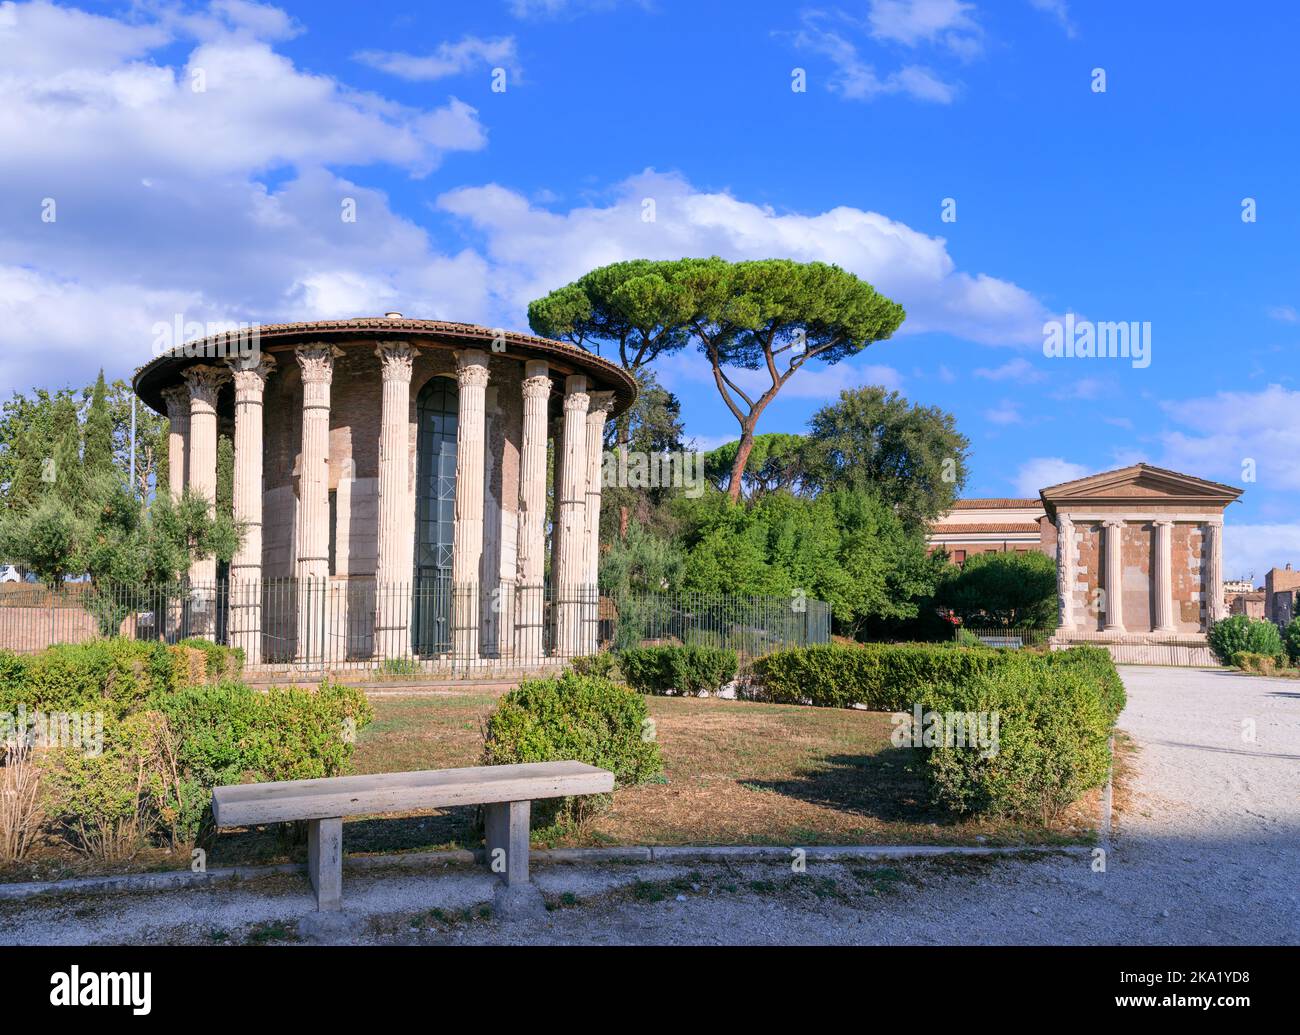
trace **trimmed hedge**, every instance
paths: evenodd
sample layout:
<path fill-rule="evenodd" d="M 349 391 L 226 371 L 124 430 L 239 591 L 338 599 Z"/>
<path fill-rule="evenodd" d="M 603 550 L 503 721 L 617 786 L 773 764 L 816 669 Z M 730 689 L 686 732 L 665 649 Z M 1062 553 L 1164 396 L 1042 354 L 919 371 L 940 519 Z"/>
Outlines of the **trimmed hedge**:
<path fill-rule="evenodd" d="M 618 786 L 645 782 L 662 775 L 662 761 L 644 698 L 636 692 L 604 678 L 567 672 L 556 678 L 527 680 L 503 697 L 485 728 L 483 763 L 489 765 L 574 760 L 613 771 Z M 551 823 L 564 827 L 580 820 L 585 811 L 598 803 L 582 798 L 534 803 L 540 822 L 534 822 L 535 830 Z"/>
<path fill-rule="evenodd" d="M 1281 635 L 1276 625 L 1267 619 L 1253 619 L 1244 615 L 1235 615 L 1212 624 L 1208 633 L 1209 646 L 1221 664 L 1230 665 L 1234 656 L 1242 652 L 1265 655 L 1280 660 L 1286 656 Z"/>
<path fill-rule="evenodd" d="M 200 640 L 205 646 L 168 645 L 119 638 L 56 646 L 28 657 L 0 651 L 0 710 L 13 718 L 24 708 L 31 723 L 38 713 L 70 713 L 85 717 L 80 728 L 102 735 L 102 743 L 70 746 L 65 742 L 34 753 L 43 773 L 53 826 L 75 847 L 105 859 L 127 858 L 145 843 L 169 840 L 173 847 L 196 840 L 208 814 L 212 788 L 224 784 L 333 776 L 348 769 L 356 733 L 369 722 L 373 713 L 362 691 L 325 682 L 318 689 L 276 688 L 264 693 L 229 679 L 212 680 L 242 667 L 240 653 Z M 89 717 L 102 714 L 102 728 Z"/>
<path fill-rule="evenodd" d="M 953 812 L 1019 816 L 1049 822 L 1086 791 L 1105 784 L 1110 764 L 1109 740 L 1115 718 L 1087 665 L 1059 664 L 1040 668 L 1013 666 L 975 677 L 965 684 L 929 687 L 922 692 L 922 709 L 942 715 L 952 714 L 997 717 L 996 750 L 978 745 L 920 747 L 932 802 Z"/>
<path fill-rule="evenodd" d="M 663 645 L 659 646 L 631 648 L 617 652 L 617 663 L 627 684 L 639 692 L 660 695 L 673 693 L 688 696 L 698 696 L 700 692 L 715 693 L 735 678 L 738 670 L 738 659 L 735 650 L 701 645 Z"/>
<path fill-rule="evenodd" d="M 762 688 L 758 696 L 769 702 L 844 708 L 860 704 L 871 710 L 904 711 L 913 707 L 919 687 L 940 683 L 958 683 L 1014 665 L 1028 664 L 1028 656 L 1008 649 L 968 648 L 943 645 L 825 644 L 774 652 L 753 662 L 752 671 Z"/>
<path fill-rule="evenodd" d="M 119 719 L 142 706 L 154 695 L 219 678 L 236 678 L 242 669 L 242 653 L 205 641 L 186 641 L 170 646 L 161 642 L 108 637 L 79 644 L 58 644 L 36 654 L 23 655 L 0 650 L 0 712 L 16 713 L 21 705 L 29 711 L 104 711 L 106 716 Z M 201 649 L 188 645 L 194 642 L 204 643 Z"/>
<path fill-rule="evenodd" d="M 1001 814 L 1050 819 L 1086 790 L 1104 783 L 1109 763 L 1109 736 L 1126 699 L 1123 685 L 1106 649 L 1086 646 L 1042 654 L 1002 649 L 877 644 L 860 646 L 832 644 L 778 652 L 754 662 L 754 674 L 762 685 L 757 697 L 768 701 L 845 708 L 859 703 L 873 710 L 911 713 L 918 704 L 924 714 L 973 716 L 990 724 L 997 715 L 997 751 L 970 744 L 913 744 L 923 755 L 931 800 L 951 811 Z"/>

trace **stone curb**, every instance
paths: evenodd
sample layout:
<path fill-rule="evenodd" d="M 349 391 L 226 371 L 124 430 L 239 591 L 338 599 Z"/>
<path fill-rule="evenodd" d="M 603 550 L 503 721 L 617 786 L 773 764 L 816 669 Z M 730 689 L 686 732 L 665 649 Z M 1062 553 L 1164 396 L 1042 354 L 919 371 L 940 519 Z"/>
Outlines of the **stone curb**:
<path fill-rule="evenodd" d="M 209 886 L 279 874 L 306 874 L 306 864 L 288 863 L 220 868 L 204 872 L 178 871 L 79 878 L 55 881 L 0 884 L 0 901 L 19 901 L 47 894 L 84 894 L 133 893 Z M 666 863 L 693 861 L 766 862 L 789 860 L 796 848 L 776 846 L 635 846 L 625 847 L 534 850 L 529 854 L 533 864 Z M 802 846 L 808 860 L 820 861 L 921 858 L 949 855 L 976 856 L 1053 855 L 1087 855 L 1093 848 L 1086 845 L 952 846 L 861 845 L 857 846 Z M 356 871 L 441 865 L 466 865 L 481 861 L 482 853 L 464 849 L 390 855 L 345 857 L 344 868 Z"/>

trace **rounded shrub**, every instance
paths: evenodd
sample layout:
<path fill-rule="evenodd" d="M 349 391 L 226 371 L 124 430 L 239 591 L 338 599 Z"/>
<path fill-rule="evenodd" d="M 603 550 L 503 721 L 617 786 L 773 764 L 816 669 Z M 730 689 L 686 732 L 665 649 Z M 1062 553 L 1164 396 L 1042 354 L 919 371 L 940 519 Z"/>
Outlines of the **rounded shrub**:
<path fill-rule="evenodd" d="M 1114 720 L 1093 679 L 1079 668 L 1060 665 L 1034 668 L 1011 668 L 978 676 L 960 685 L 935 686 L 923 695 L 924 708 L 953 722 L 953 715 L 984 724 L 979 728 L 996 731 L 992 745 L 939 743 L 921 749 L 925 756 L 925 774 L 933 802 L 953 812 L 1015 816 L 1049 822 L 1085 791 L 1104 784 L 1110 764 L 1109 740 Z"/>
<path fill-rule="evenodd" d="M 702 692 L 715 693 L 735 678 L 738 670 L 738 659 L 734 650 L 700 645 L 662 645 L 626 649 L 617 653 L 618 666 L 628 685 L 639 692 L 659 695 L 670 694 L 697 696 Z"/>
<path fill-rule="evenodd" d="M 1265 619 L 1253 619 L 1244 615 L 1235 615 L 1212 624 L 1208 634 L 1209 647 L 1221 664 L 1232 664 L 1233 656 L 1242 652 L 1265 655 L 1279 660 L 1285 655 L 1281 635 L 1275 624 Z"/>
<path fill-rule="evenodd" d="M 575 760 L 612 771 L 618 786 L 642 783 L 662 775 L 662 760 L 645 699 L 636 692 L 602 677 L 566 672 L 559 677 L 528 680 L 503 697 L 485 727 L 484 764 L 493 765 Z M 543 834 L 548 823 L 560 828 L 578 822 L 596 803 L 583 798 L 537 802 L 534 829 Z"/>

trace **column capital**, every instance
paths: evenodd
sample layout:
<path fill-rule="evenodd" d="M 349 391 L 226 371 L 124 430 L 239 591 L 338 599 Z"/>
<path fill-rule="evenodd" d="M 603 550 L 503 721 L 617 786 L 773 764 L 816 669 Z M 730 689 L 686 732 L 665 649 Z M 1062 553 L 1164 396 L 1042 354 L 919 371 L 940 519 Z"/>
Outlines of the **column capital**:
<path fill-rule="evenodd" d="M 489 380 L 488 356 L 486 352 L 476 349 L 456 350 L 458 385 L 462 388 L 485 388 Z"/>
<path fill-rule="evenodd" d="M 589 399 L 589 407 L 588 411 L 589 419 L 595 419 L 598 415 L 600 420 L 605 420 L 614 405 L 616 392 L 611 391 L 593 391 L 588 393 Z"/>
<path fill-rule="evenodd" d="M 1107 518 L 1102 521 L 1102 526 L 1110 529 L 1121 528 L 1127 523 L 1127 519 L 1123 518 Z"/>
<path fill-rule="evenodd" d="M 1152 524 L 1157 527 L 1172 527 L 1175 523 L 1173 519 L 1167 518 L 1152 518 Z"/>
<path fill-rule="evenodd" d="M 590 404 L 590 397 L 587 391 L 587 379 L 585 375 L 569 375 L 565 380 L 565 390 L 563 407 L 566 413 L 577 411 L 586 412 Z"/>
<path fill-rule="evenodd" d="M 205 365 L 196 365 L 186 369 L 182 375 L 186 383 L 191 404 L 198 403 L 215 407 L 219 388 L 229 379 L 229 372 L 217 366 Z"/>
<path fill-rule="evenodd" d="M 190 396 L 190 388 L 185 384 L 177 384 L 162 390 L 161 394 L 167 407 L 169 419 L 174 421 L 178 416 L 188 413 Z"/>
<path fill-rule="evenodd" d="M 266 381 L 276 368 L 276 361 L 268 355 L 259 353 L 244 357 L 232 357 L 227 360 L 235 386 L 237 396 L 246 396 L 250 394 L 261 394 L 265 387 Z"/>
<path fill-rule="evenodd" d="M 525 368 L 526 375 L 521 384 L 522 394 L 525 399 L 545 399 L 549 398 L 552 386 L 550 377 L 545 364 L 529 362 Z"/>
<path fill-rule="evenodd" d="M 381 362 L 383 379 L 387 381 L 410 381 L 413 369 L 413 363 L 418 351 L 415 347 L 404 341 L 379 342 L 373 352 Z"/>
<path fill-rule="evenodd" d="M 332 380 L 334 360 L 343 355 L 342 349 L 325 343 L 297 346 L 293 351 L 302 373 L 303 383 L 318 383 L 329 384 Z"/>

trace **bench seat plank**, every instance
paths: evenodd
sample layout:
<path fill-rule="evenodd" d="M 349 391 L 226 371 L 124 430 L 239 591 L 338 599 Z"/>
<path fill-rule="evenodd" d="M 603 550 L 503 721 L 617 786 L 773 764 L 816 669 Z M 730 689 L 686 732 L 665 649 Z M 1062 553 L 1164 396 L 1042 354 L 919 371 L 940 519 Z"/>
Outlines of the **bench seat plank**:
<path fill-rule="evenodd" d="M 389 812 L 417 811 L 463 804 L 486 804 L 612 792 L 615 784 L 612 772 L 574 761 L 562 761 L 367 775 L 227 786 L 213 789 L 213 812 L 216 826 L 242 826 L 301 820 L 313 820 Z"/>

